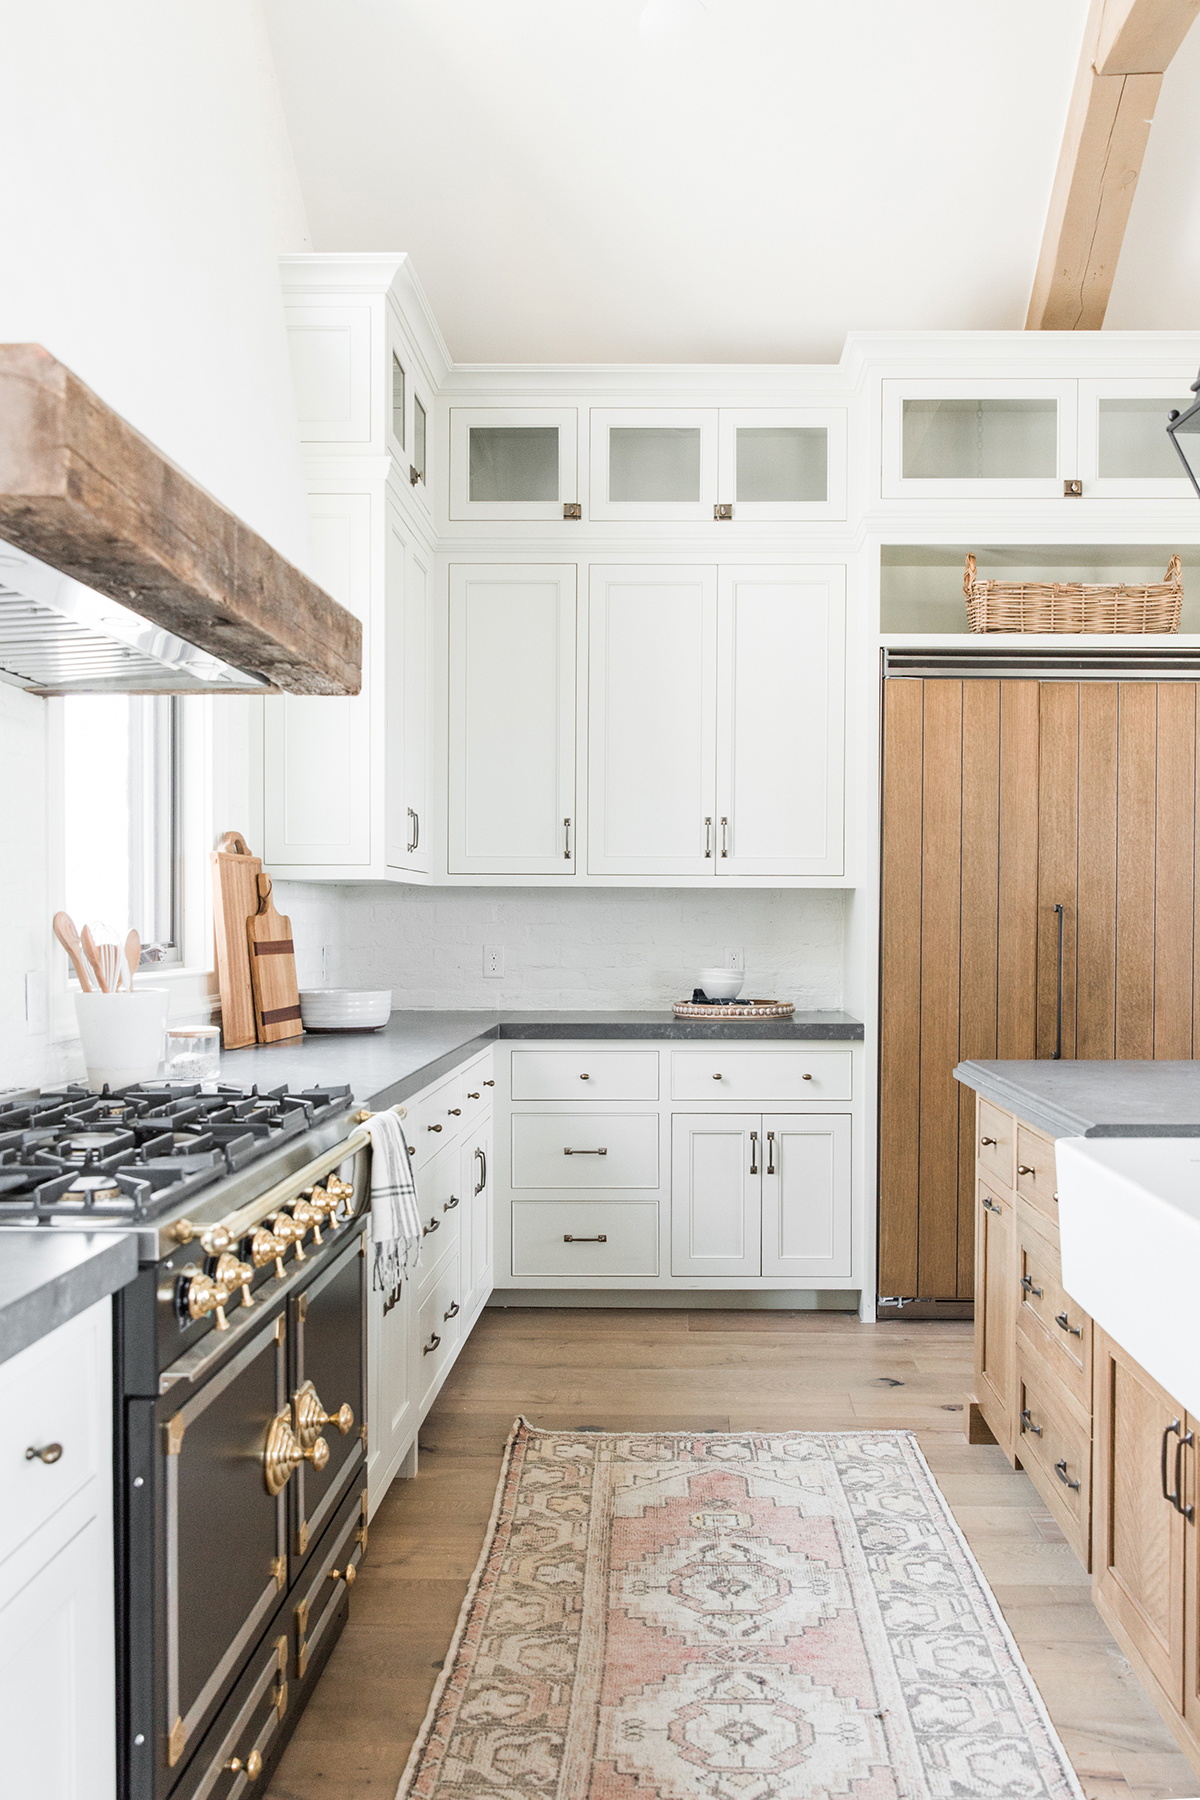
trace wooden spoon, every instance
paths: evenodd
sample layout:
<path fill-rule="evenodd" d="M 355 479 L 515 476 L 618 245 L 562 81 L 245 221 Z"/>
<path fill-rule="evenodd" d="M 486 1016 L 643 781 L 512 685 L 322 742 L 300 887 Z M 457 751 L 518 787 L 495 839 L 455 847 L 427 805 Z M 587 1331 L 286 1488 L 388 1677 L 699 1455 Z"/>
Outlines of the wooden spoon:
<path fill-rule="evenodd" d="M 82 947 L 94 972 L 99 990 L 106 993 L 110 991 L 105 979 L 97 945 L 90 926 L 85 923 L 81 935 Z"/>
<path fill-rule="evenodd" d="M 87 992 L 95 991 L 95 986 L 84 960 L 83 946 L 73 921 L 63 910 L 55 914 L 52 922 L 54 935 L 69 955 L 82 991 Z"/>
<path fill-rule="evenodd" d="M 139 934 L 136 929 L 131 929 L 127 936 L 124 947 L 125 968 L 130 992 L 133 992 L 133 976 L 140 964 L 141 946 Z"/>

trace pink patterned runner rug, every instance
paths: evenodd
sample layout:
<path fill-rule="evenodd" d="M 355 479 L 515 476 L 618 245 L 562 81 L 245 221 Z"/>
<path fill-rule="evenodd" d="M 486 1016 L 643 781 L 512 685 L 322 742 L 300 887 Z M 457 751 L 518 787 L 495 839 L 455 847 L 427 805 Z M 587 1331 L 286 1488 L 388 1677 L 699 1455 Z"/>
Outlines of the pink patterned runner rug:
<path fill-rule="evenodd" d="M 909 1432 L 605 1434 L 540 1430 L 519 1419 L 509 1442 L 488 1535 L 437 1690 L 401 1783 L 398 1800 L 821 1800 L 1082 1800 L 1082 1792 L 994 1599 Z"/>

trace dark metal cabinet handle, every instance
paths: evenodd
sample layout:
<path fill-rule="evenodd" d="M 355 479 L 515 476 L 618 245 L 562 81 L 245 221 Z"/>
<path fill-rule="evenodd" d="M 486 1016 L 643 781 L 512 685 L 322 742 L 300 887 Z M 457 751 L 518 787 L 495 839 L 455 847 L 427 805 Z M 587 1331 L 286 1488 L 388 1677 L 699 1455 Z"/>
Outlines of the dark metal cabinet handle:
<path fill-rule="evenodd" d="M 607 1234 L 602 1234 L 592 1237 L 581 1237 L 570 1234 L 564 1234 L 563 1239 L 564 1243 L 607 1243 Z"/>
<path fill-rule="evenodd" d="M 1161 1479 L 1162 1497 L 1179 1510 L 1179 1498 L 1177 1488 L 1173 1493 L 1167 1487 L 1168 1440 L 1173 1432 L 1178 1437 L 1181 1433 L 1181 1425 L 1179 1419 L 1173 1419 L 1169 1425 L 1163 1429 L 1161 1447 Z"/>
<path fill-rule="evenodd" d="M 1017 1164 L 1017 1174 L 1024 1176 L 1036 1176 L 1036 1170 L 1033 1166 Z"/>
<path fill-rule="evenodd" d="M 428 1225 L 423 1227 L 422 1232 L 422 1236 L 428 1235 L 440 1228 L 440 1222 L 436 1217 L 432 1217 Z"/>
<path fill-rule="evenodd" d="M 712 820 L 711 816 L 706 816 L 704 820 L 705 834 L 705 844 L 704 855 L 706 859 L 711 859 L 712 855 Z"/>
<path fill-rule="evenodd" d="M 1060 1459 L 1053 1465 L 1056 1474 L 1065 1486 L 1074 1491 L 1080 1491 L 1081 1481 L 1077 1479 L 1071 1479 L 1067 1472 L 1067 1464 L 1065 1459 Z"/>
<path fill-rule="evenodd" d="M 728 858 L 729 853 L 728 846 L 728 822 L 727 818 L 723 816 L 720 821 L 721 827 L 721 839 L 722 843 L 721 852 L 721 858 Z"/>
<path fill-rule="evenodd" d="M 571 826 L 571 821 L 570 817 L 565 817 L 563 821 L 565 835 L 564 854 L 564 860 L 571 860 L 571 844 L 570 840 Z"/>
<path fill-rule="evenodd" d="M 460 1198 L 456 1196 L 452 1196 L 444 1204 L 443 1211 L 447 1212 L 457 1207 L 460 1203 Z"/>
<path fill-rule="evenodd" d="M 411 841 L 406 844 L 406 852 L 410 854 L 416 851 L 419 843 L 420 825 L 419 815 L 412 807 L 406 807 L 407 814 L 412 823 L 412 832 Z"/>
<path fill-rule="evenodd" d="M 758 1134 L 755 1130 L 750 1133 L 751 1151 L 751 1158 L 750 1173 L 753 1175 L 758 1173 L 757 1157 L 758 1143 Z"/>
<path fill-rule="evenodd" d="M 1002 1214 L 1003 1209 L 986 1195 L 982 1197 L 982 1204 L 988 1210 L 998 1215 Z"/>
<path fill-rule="evenodd" d="M 772 1175 L 776 1173 L 774 1160 L 775 1144 L 775 1133 L 772 1131 L 767 1133 L 768 1155 L 768 1165 L 766 1171 L 768 1175 Z"/>
<path fill-rule="evenodd" d="M 564 1147 L 564 1156 L 587 1155 L 594 1155 L 602 1157 L 607 1156 L 608 1152 L 607 1148 L 603 1147 L 595 1149 L 577 1149 Z"/>
<path fill-rule="evenodd" d="M 480 1179 L 474 1190 L 476 1195 L 482 1192 L 487 1182 L 487 1159 L 485 1151 L 479 1147 L 475 1147 L 474 1154 L 480 1165 Z"/>
<path fill-rule="evenodd" d="M 441 1338 L 438 1334 L 432 1333 L 430 1342 L 422 1347 L 422 1354 L 427 1355 L 433 1352 L 441 1344 Z"/>
<path fill-rule="evenodd" d="M 1029 1295 L 1040 1298 L 1043 1297 L 1043 1289 L 1035 1285 L 1030 1276 L 1026 1275 L 1021 1277 L 1020 1284 L 1021 1288 Z"/>
<path fill-rule="evenodd" d="M 443 1314 L 444 1322 L 448 1322 L 458 1315 L 460 1308 L 458 1302 L 452 1302 L 450 1308 Z"/>
<path fill-rule="evenodd" d="M 40 1447 L 30 1446 L 25 1449 L 25 1461 L 37 1460 L 47 1465 L 52 1465 L 58 1462 L 63 1454 L 63 1447 L 60 1443 L 55 1442 Z"/>
<path fill-rule="evenodd" d="M 1026 1431 L 1040 1438 L 1043 1434 L 1043 1427 L 1034 1424 L 1030 1410 L 1026 1408 L 1021 1410 L 1020 1416 L 1022 1431 Z"/>
<path fill-rule="evenodd" d="M 1194 1442 L 1194 1433 L 1190 1429 L 1181 1434 L 1176 1447 L 1174 1473 L 1175 1501 L 1176 1508 L 1187 1521 L 1194 1517 L 1194 1505 L 1190 1502 L 1184 1506 L 1182 1502 L 1182 1459 L 1184 1447 Z"/>
<path fill-rule="evenodd" d="M 1055 1322 L 1064 1332 L 1082 1338 L 1082 1326 L 1077 1327 L 1070 1325 L 1068 1316 L 1065 1311 L 1055 1315 Z"/>
<path fill-rule="evenodd" d="M 982 1136 L 980 1140 L 981 1146 L 995 1146 L 997 1141 L 994 1137 L 988 1136 Z"/>

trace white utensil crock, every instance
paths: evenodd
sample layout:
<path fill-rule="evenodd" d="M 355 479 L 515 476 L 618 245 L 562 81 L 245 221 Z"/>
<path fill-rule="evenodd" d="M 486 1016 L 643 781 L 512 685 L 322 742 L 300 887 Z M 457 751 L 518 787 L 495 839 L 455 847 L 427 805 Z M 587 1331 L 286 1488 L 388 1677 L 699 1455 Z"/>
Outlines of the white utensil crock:
<path fill-rule="evenodd" d="M 141 989 L 133 993 L 76 993 L 74 1000 L 89 1085 L 95 1092 L 107 1085 L 113 1090 L 156 1077 L 162 1057 L 169 995 L 166 989 Z"/>

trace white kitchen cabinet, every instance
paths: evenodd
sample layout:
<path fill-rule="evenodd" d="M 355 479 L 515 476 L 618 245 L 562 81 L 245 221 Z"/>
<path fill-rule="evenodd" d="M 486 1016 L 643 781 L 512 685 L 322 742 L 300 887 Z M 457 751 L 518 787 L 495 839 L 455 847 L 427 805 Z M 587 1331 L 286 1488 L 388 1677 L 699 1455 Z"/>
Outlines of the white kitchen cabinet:
<path fill-rule="evenodd" d="M 756 1114 L 684 1115 L 672 1118 L 671 1229 L 672 1246 L 671 1271 L 674 1276 L 757 1277 L 761 1274 L 762 1189 L 760 1176 L 761 1118 Z"/>
<path fill-rule="evenodd" d="M 576 854 L 575 754 L 576 571 L 574 564 L 515 565 L 456 565 L 450 571 L 449 781 L 449 873 L 553 875 L 573 874 Z"/>
<path fill-rule="evenodd" d="M 716 759 L 717 578 L 713 567 L 592 566 L 589 614 L 588 867 L 591 874 L 705 875 L 714 870 Z"/>
<path fill-rule="evenodd" d="M 460 1149 L 461 1165 L 460 1187 L 467 1212 L 461 1228 L 460 1256 L 463 1270 L 464 1314 L 468 1322 L 488 1298 L 492 1285 L 492 1190 L 491 1177 L 492 1147 L 491 1116 L 489 1111 L 464 1137 Z"/>
<path fill-rule="evenodd" d="M 577 452 L 578 416 L 575 408 L 452 408 L 450 412 L 450 474 L 449 515 L 452 520 L 524 521 L 563 520 L 565 506 L 578 502 Z"/>
<path fill-rule="evenodd" d="M 652 408 L 592 408 L 590 428 L 590 517 L 594 520 L 692 521 L 711 520 L 717 499 L 718 413 L 716 408 L 689 407 L 672 409 Z"/>
<path fill-rule="evenodd" d="M 718 501 L 732 507 L 731 518 L 743 522 L 837 519 L 846 517 L 847 414 L 845 409 L 721 408 L 719 414 Z"/>
<path fill-rule="evenodd" d="M 1076 383 L 1070 380 L 1033 380 L 1017 376 L 999 379 L 906 381 L 886 378 L 883 383 L 884 496 L 951 498 L 1062 498 L 1064 480 L 1078 478 L 1077 400 Z"/>
<path fill-rule="evenodd" d="M 112 1391 L 111 1302 L 105 1299 L 0 1366 L 0 1612 L 0 1730 L 4 1746 L 6 1792 L 44 1795 L 46 1800 L 110 1800 L 115 1790 L 115 1671 L 112 1494 Z M 48 1461 L 27 1451 L 59 1448 L 60 1454 Z"/>
<path fill-rule="evenodd" d="M 1082 380 L 1078 383 L 1079 472 L 1085 497 L 1110 498 L 1192 498 L 1193 490 L 1166 429 L 1168 413 L 1173 409 L 1184 410 L 1196 400 L 1190 390 L 1191 376 L 1182 374 L 1175 380 L 1157 378 Z"/>
<path fill-rule="evenodd" d="M 411 1282 L 405 1280 L 395 1292 L 379 1290 L 374 1281 L 374 1242 L 367 1251 L 372 1261 L 368 1287 L 368 1446 L 367 1469 L 369 1507 L 372 1513 L 410 1451 L 417 1428 L 415 1384 L 412 1371 Z"/>
<path fill-rule="evenodd" d="M 721 567 L 718 607 L 717 768 L 716 793 L 718 852 L 713 865 L 717 876 L 838 874 L 844 869 L 844 776 L 845 608 L 843 568 Z"/>
<path fill-rule="evenodd" d="M 762 1189 L 762 1275 L 804 1279 L 849 1276 L 850 1268 L 851 1121 L 848 1115 L 764 1114 L 761 1127 L 765 1154 L 760 1156 Z"/>
<path fill-rule="evenodd" d="M 389 507 L 388 522 L 386 639 L 387 643 L 387 860 L 389 867 L 426 875 L 430 871 L 429 812 L 427 797 L 428 753 L 428 671 L 430 559 L 395 507 Z"/>

